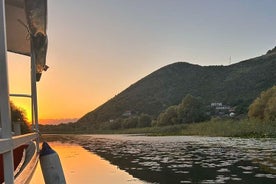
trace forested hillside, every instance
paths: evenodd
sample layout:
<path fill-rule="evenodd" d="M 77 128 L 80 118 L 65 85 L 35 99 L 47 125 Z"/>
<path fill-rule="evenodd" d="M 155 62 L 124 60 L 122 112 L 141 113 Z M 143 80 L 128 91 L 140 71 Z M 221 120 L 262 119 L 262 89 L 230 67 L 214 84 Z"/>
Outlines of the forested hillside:
<path fill-rule="evenodd" d="M 77 123 L 73 123 L 69 125 L 72 129 L 81 131 L 83 130 L 128 128 L 128 124 L 135 122 L 138 127 L 139 122 L 142 123 L 141 118 L 148 121 L 147 119 L 156 120 L 160 113 L 165 111 L 169 106 L 179 105 L 184 97 L 188 94 L 200 99 L 205 106 L 210 106 L 211 103 L 220 103 L 234 108 L 236 114 L 247 114 L 248 108 L 253 101 L 260 93 L 276 84 L 276 53 L 274 48 L 262 56 L 250 59 L 234 64 L 227 66 L 203 66 L 191 64 L 184 62 L 178 62 L 161 68 L 138 81 L 96 109 L 83 116 Z M 120 125 L 113 123 L 120 120 Z"/>
<path fill-rule="evenodd" d="M 247 113 L 247 108 L 260 93 L 276 84 L 276 54 L 274 48 L 262 56 L 247 60 L 227 66 L 203 66 L 191 64 L 184 62 L 179 62 L 163 67 L 147 76 L 135 83 L 119 94 L 96 109 L 83 116 L 77 123 L 80 126 L 88 127 L 105 122 L 124 117 L 125 112 L 135 115 L 147 114 L 154 119 L 163 111 L 170 106 L 179 104 L 184 97 L 188 94 L 201 99 L 206 106 L 213 102 L 220 102 L 236 108 L 237 113 Z"/>

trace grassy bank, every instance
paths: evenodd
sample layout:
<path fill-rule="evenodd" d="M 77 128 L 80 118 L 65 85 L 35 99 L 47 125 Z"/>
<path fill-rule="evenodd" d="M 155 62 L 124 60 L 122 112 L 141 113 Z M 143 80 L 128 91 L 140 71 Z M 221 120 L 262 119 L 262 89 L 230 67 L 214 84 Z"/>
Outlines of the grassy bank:
<path fill-rule="evenodd" d="M 226 120 L 220 119 L 213 119 L 206 122 L 199 123 L 185 124 L 181 124 L 169 126 L 160 126 L 140 128 L 126 129 L 113 130 L 109 130 L 77 131 L 71 130 L 67 131 L 64 129 L 57 131 L 50 130 L 42 133 L 55 133 L 62 134 L 66 133 L 75 134 L 134 134 L 159 135 L 192 135 L 205 136 L 236 137 L 243 137 L 266 138 L 276 138 L 276 122 L 262 122 L 255 120 L 248 120 L 246 119 L 242 120 L 224 119 Z"/>
<path fill-rule="evenodd" d="M 276 138 L 276 122 L 266 122 L 266 123 L 255 120 L 228 120 L 214 119 L 207 122 L 188 124 L 176 125 L 170 126 L 154 127 L 140 128 L 111 131 L 105 131 L 101 133 L 116 133 L 133 134 L 137 134 L 142 133 L 152 135 L 188 135 L 211 136 L 234 137 L 245 137 L 266 138 L 270 137 L 272 138 Z"/>
<path fill-rule="evenodd" d="M 264 123 L 257 120 L 238 120 L 240 121 L 234 120 L 211 120 L 211 121 L 195 124 L 191 124 L 187 126 L 182 129 L 180 134 L 183 135 L 192 135 L 213 136 L 235 137 L 257 137 L 255 138 L 264 137 L 276 137 L 276 122 L 268 122 Z"/>

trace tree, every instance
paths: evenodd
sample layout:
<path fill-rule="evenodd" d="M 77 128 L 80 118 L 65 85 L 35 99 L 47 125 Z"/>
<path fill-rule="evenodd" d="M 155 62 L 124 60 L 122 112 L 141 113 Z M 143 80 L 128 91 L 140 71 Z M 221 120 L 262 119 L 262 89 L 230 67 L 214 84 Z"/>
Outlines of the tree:
<path fill-rule="evenodd" d="M 116 130 L 121 129 L 122 125 L 121 121 L 117 120 L 116 120 L 112 122 L 109 122 L 108 125 L 108 129 L 112 130 Z"/>
<path fill-rule="evenodd" d="M 129 117 L 125 119 L 124 120 L 122 124 L 122 127 L 126 129 L 131 128 L 135 128 L 137 126 L 139 119 L 138 121 L 138 117 Z"/>
<path fill-rule="evenodd" d="M 273 97 L 271 97 L 267 103 L 267 105 L 264 111 L 264 114 L 265 120 L 270 121 L 275 121 L 276 119 L 276 93 L 274 93 Z"/>
<path fill-rule="evenodd" d="M 171 106 L 169 107 L 162 113 L 158 116 L 157 121 L 157 125 L 160 126 L 171 125 L 176 124 L 178 123 L 177 106 Z"/>
<path fill-rule="evenodd" d="M 178 116 L 180 123 L 188 123 L 204 121 L 204 120 L 208 119 L 208 116 L 206 115 L 206 111 L 203 104 L 200 100 L 200 99 L 188 94 L 189 95 L 186 95 L 182 101 L 183 102 L 179 105 L 177 110 Z"/>
<path fill-rule="evenodd" d="M 273 86 L 273 87 L 267 90 L 262 92 L 259 97 L 256 98 L 253 103 L 249 106 L 248 117 L 251 118 L 256 118 L 262 120 L 272 121 L 276 120 L 276 86 Z"/>
<path fill-rule="evenodd" d="M 21 109 L 17 107 L 11 102 L 10 104 L 11 112 L 11 121 L 14 122 L 24 122 L 19 126 L 21 127 L 21 131 L 22 133 L 26 133 L 30 132 L 30 128 L 27 122 L 27 120 L 24 110 Z"/>
<path fill-rule="evenodd" d="M 138 121 L 137 126 L 138 127 L 147 127 L 151 126 L 151 121 L 152 121 L 150 116 L 147 114 L 141 114 Z"/>
<path fill-rule="evenodd" d="M 200 98 L 193 97 L 192 95 L 186 95 L 180 104 L 176 106 L 171 106 L 169 107 L 163 112 L 158 116 L 156 124 L 159 126 L 171 125 L 175 124 L 186 123 L 198 122 L 207 120 L 209 117 L 206 113 L 206 109 L 204 105 L 201 101 Z"/>

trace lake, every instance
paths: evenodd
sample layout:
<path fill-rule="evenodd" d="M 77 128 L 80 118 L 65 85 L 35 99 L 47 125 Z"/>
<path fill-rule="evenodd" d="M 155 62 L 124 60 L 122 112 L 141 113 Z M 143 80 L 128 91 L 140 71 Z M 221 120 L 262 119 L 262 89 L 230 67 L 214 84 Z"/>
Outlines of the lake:
<path fill-rule="evenodd" d="M 111 183 L 115 184 L 128 183 L 158 183 L 162 184 L 185 183 L 200 183 L 205 184 L 210 183 L 249 184 L 247 183 L 262 184 L 276 184 L 276 139 L 250 139 L 210 137 L 184 136 L 162 136 L 122 135 L 46 135 L 45 137 L 57 152 L 59 153 L 66 177 L 67 183 Z M 41 183 L 37 180 L 42 177 L 39 165 L 33 179 L 33 183 Z"/>

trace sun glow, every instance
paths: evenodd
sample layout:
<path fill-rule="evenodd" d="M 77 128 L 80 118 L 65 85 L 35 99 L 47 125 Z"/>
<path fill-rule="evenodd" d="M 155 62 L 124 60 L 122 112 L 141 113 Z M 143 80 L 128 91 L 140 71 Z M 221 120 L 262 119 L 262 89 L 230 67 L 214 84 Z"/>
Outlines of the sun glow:
<path fill-rule="evenodd" d="M 30 108 L 25 107 L 21 107 L 23 110 L 24 111 L 27 122 L 30 124 L 32 123 L 32 113 Z"/>
<path fill-rule="evenodd" d="M 17 108 L 24 113 L 25 119 L 26 117 L 27 122 L 31 124 L 32 118 L 31 105 L 31 101 L 30 99 L 18 98 L 13 97 L 10 99 L 12 102 L 16 107 Z"/>
<path fill-rule="evenodd" d="M 23 56 L 16 54 L 8 53 L 8 66 L 9 82 L 9 86 L 10 94 L 23 94 L 30 95 L 31 93 L 30 71 L 30 58 L 25 56 Z M 28 123 L 31 123 L 32 116 L 31 109 L 31 98 L 14 97 L 12 96 L 11 95 L 10 100 L 11 102 L 24 113 L 25 116 Z"/>

